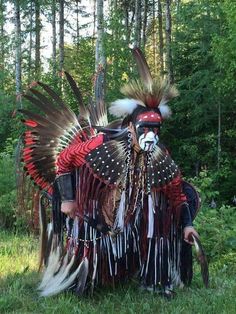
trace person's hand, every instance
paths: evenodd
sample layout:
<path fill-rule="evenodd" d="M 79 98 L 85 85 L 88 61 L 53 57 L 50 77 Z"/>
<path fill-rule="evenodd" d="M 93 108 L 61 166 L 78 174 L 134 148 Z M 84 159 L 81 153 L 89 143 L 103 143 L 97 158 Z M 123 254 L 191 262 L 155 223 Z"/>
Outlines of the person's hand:
<path fill-rule="evenodd" d="M 65 201 L 63 202 L 62 202 L 61 206 L 61 210 L 64 214 L 68 215 L 72 218 L 74 218 L 76 209 L 77 205 L 76 207 L 76 203 L 75 201 L 69 202 L 70 201 Z"/>
<path fill-rule="evenodd" d="M 195 227 L 189 226 L 187 227 L 185 227 L 183 231 L 184 235 L 184 241 L 192 245 L 194 244 L 194 242 L 191 235 L 192 234 L 197 238 L 199 238 L 199 234 L 197 232 L 194 228 Z"/>

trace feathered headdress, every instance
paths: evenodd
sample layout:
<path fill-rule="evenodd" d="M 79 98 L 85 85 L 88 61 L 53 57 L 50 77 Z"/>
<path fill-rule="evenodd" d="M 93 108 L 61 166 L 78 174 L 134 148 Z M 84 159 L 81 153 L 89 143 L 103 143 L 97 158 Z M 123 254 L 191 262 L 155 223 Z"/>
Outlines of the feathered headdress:
<path fill-rule="evenodd" d="M 162 118 L 166 118 L 170 116 L 171 112 L 168 106 L 166 105 L 168 101 L 177 96 L 178 96 L 178 92 L 176 88 L 169 84 L 167 80 L 157 80 L 152 78 L 149 67 L 143 54 L 140 49 L 136 48 L 132 50 L 137 65 L 140 78 L 139 80 L 134 80 L 130 82 L 121 88 L 121 92 L 129 98 L 117 100 L 113 103 L 109 109 L 110 113 L 117 117 L 122 117 L 132 114 L 136 108 L 140 105 L 149 109 L 157 109 L 161 112 Z"/>

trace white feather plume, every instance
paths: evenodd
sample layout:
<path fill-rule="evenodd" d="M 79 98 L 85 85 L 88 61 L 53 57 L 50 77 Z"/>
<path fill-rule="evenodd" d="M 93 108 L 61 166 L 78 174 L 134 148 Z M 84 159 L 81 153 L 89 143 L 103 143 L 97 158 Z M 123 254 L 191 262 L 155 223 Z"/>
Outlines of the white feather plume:
<path fill-rule="evenodd" d="M 45 271 L 41 282 L 38 288 L 40 290 L 44 289 L 48 284 L 53 277 L 53 276 L 58 270 L 60 266 L 60 259 L 61 257 L 60 248 L 59 246 L 54 250 L 52 250 L 49 256 L 48 263 L 47 267 Z"/>
<path fill-rule="evenodd" d="M 111 105 L 109 109 L 110 114 L 111 114 L 117 117 L 122 117 L 129 114 L 132 114 L 133 112 L 137 107 L 139 105 L 145 106 L 143 102 L 139 100 L 126 98 L 124 99 L 119 99 L 111 103 Z"/>
<path fill-rule="evenodd" d="M 168 105 L 164 104 L 160 104 L 159 107 L 159 109 L 161 113 L 163 119 L 169 118 L 170 117 L 172 113 L 170 107 Z"/>
<path fill-rule="evenodd" d="M 76 275 L 74 275 L 74 273 L 67 278 L 68 275 L 70 270 L 74 263 L 75 258 L 74 254 L 69 263 L 67 257 L 65 262 L 62 266 L 57 274 L 53 276 L 46 286 L 41 290 L 40 296 L 44 296 L 44 297 L 58 294 L 60 292 L 66 289 L 72 284 L 76 277 Z M 76 273 L 77 275 L 77 270 Z"/>

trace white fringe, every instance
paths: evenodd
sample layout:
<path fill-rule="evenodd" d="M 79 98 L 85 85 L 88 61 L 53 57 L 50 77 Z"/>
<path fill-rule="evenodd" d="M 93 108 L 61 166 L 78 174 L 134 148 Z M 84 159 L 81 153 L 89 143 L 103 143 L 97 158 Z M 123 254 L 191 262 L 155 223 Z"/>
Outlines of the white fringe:
<path fill-rule="evenodd" d="M 153 237 L 154 227 L 154 209 L 153 202 L 151 194 L 149 194 L 148 197 L 148 232 L 147 236 L 148 238 L 152 238 Z"/>
<path fill-rule="evenodd" d="M 122 193 L 120 201 L 119 208 L 117 210 L 116 217 L 114 225 L 115 229 L 118 228 L 120 228 L 122 231 L 124 227 L 124 221 L 125 205 L 126 198 L 125 193 L 125 189 Z"/>

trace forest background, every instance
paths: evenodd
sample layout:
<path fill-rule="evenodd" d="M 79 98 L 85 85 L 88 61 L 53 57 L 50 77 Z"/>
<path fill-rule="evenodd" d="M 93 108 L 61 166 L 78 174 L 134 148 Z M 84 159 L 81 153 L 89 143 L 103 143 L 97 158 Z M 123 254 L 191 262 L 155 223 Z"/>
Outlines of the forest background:
<path fill-rule="evenodd" d="M 26 91 L 32 82 L 39 80 L 53 87 L 73 110 L 78 113 L 77 106 L 61 73 L 65 69 L 75 78 L 86 100 L 93 94 L 94 75 L 100 66 L 105 67 L 105 99 L 107 104 L 121 97 L 120 87 L 130 79 L 138 77 L 130 48 L 136 46 L 144 51 L 154 77 L 163 76 L 176 85 L 181 95 L 169 104 L 173 114 L 164 124 L 161 131 L 161 140 L 169 149 L 174 159 L 180 167 L 185 178 L 195 184 L 201 196 L 202 206 L 196 225 L 203 239 L 209 260 L 215 263 L 217 269 L 231 269 L 236 255 L 236 189 L 236 157 L 236 93 L 235 89 L 236 71 L 236 2 L 231 0 L 96 0 L 92 1 L 20 0 L 10 1 L 0 0 L 0 225 L 7 234 L 13 232 L 37 232 L 38 228 L 32 202 L 19 202 L 16 186 L 18 174 L 16 159 L 19 149 L 19 140 L 24 130 L 18 109 L 33 107 L 22 98 L 22 93 Z M 28 193 L 27 200 L 37 192 L 35 188 L 30 188 L 19 193 Z"/>

